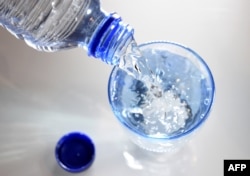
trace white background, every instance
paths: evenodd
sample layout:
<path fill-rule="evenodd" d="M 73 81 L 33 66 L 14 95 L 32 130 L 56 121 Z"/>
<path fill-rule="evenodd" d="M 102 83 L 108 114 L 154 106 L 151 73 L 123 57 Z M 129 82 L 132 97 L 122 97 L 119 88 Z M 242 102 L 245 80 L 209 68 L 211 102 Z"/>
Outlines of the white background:
<path fill-rule="evenodd" d="M 113 176 L 142 175 L 209 176 L 223 176 L 223 159 L 250 159 L 250 71 L 250 0 L 107 0 L 102 0 L 102 7 L 107 11 L 111 12 L 116 11 L 129 23 L 135 28 L 135 37 L 138 44 L 153 40 L 168 40 L 184 44 L 198 52 L 206 61 L 212 70 L 216 85 L 216 99 L 210 117 L 200 131 L 182 153 L 168 161 L 142 160 L 131 155 L 130 159 L 133 163 L 128 166 L 124 158 L 129 153 L 126 148 L 127 143 L 120 125 L 114 116 L 109 105 L 107 95 L 107 83 L 112 67 L 92 58 L 87 57 L 86 51 L 82 49 L 75 49 L 54 53 L 42 53 L 30 48 L 22 41 L 18 40 L 2 28 L 0 28 L 0 176 L 67 176 L 72 174 L 62 171 L 57 165 L 54 158 L 54 148 L 57 141 L 63 134 L 73 131 L 81 131 L 86 133 L 94 140 L 96 147 L 96 159 L 91 168 L 81 175 L 94 176 L 108 175 Z"/>

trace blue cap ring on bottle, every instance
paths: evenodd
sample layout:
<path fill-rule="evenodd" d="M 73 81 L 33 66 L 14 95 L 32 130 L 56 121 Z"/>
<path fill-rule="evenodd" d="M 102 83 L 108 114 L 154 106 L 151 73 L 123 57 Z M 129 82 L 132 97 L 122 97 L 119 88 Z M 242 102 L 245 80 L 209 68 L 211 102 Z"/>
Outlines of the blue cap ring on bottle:
<path fill-rule="evenodd" d="M 56 159 L 59 165 L 65 170 L 69 172 L 74 172 L 74 173 L 83 171 L 89 168 L 92 164 L 94 160 L 95 156 L 95 148 L 93 143 L 91 139 L 86 135 L 82 133 L 77 132 L 73 132 L 63 136 L 57 143 L 55 150 L 55 153 Z"/>

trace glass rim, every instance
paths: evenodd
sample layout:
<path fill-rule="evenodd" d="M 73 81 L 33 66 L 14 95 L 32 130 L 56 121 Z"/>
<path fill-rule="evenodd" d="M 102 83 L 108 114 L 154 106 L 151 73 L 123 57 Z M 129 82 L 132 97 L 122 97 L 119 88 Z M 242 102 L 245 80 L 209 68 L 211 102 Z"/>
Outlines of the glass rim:
<path fill-rule="evenodd" d="M 191 128 L 182 133 L 173 136 L 161 135 L 160 137 L 156 137 L 151 135 L 147 135 L 140 132 L 140 131 L 133 128 L 129 125 L 126 122 L 126 121 L 121 118 L 120 115 L 117 115 L 114 110 L 114 106 L 111 99 L 110 91 L 112 75 L 114 74 L 115 70 L 120 68 L 118 66 L 114 66 L 110 74 L 108 84 L 108 95 L 109 103 L 116 118 L 120 121 L 123 126 L 133 133 L 147 139 L 154 140 L 169 140 L 178 139 L 182 137 L 186 136 L 194 131 L 205 122 L 209 115 L 211 111 L 213 103 L 214 103 L 215 91 L 215 85 L 213 76 L 210 69 L 207 64 L 202 57 L 193 50 L 181 44 L 173 42 L 168 41 L 164 41 L 160 40 L 162 41 L 152 41 L 143 43 L 139 45 L 138 44 L 138 48 L 154 44 L 167 44 L 182 48 L 183 49 L 193 54 L 197 59 L 205 68 L 206 72 L 207 72 L 212 91 L 210 103 L 204 113 L 203 118 L 202 118 Z"/>

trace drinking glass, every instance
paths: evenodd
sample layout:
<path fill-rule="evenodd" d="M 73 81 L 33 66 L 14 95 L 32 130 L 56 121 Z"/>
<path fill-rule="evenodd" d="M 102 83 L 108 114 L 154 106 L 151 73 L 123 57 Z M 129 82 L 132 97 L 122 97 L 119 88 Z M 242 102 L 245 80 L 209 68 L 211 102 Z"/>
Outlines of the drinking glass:
<path fill-rule="evenodd" d="M 164 152 L 175 151 L 188 141 L 194 132 L 202 126 L 208 117 L 213 103 L 214 98 L 215 86 L 212 74 L 208 66 L 202 58 L 195 52 L 189 48 L 176 43 L 164 41 L 156 41 L 138 45 L 139 49 L 143 57 L 139 59 L 145 59 L 146 67 L 150 70 L 150 75 L 141 75 L 154 79 L 156 83 L 147 83 L 137 79 L 122 69 L 117 66 L 114 67 L 110 75 L 108 87 L 108 95 L 110 104 L 115 115 L 126 131 L 132 141 L 140 147 L 150 151 L 159 152 Z"/>

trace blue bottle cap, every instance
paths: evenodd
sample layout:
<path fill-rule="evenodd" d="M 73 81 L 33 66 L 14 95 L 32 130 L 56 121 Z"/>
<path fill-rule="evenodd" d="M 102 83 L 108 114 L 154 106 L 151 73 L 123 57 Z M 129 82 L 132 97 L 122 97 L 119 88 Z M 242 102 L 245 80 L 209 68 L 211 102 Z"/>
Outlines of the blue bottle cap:
<path fill-rule="evenodd" d="M 63 136 L 57 143 L 55 151 L 56 159 L 60 166 L 65 170 L 69 172 L 80 172 L 85 170 L 89 168 L 93 162 L 95 157 L 95 149 L 94 145 L 92 141 L 87 135 L 77 132 L 73 132 Z"/>

